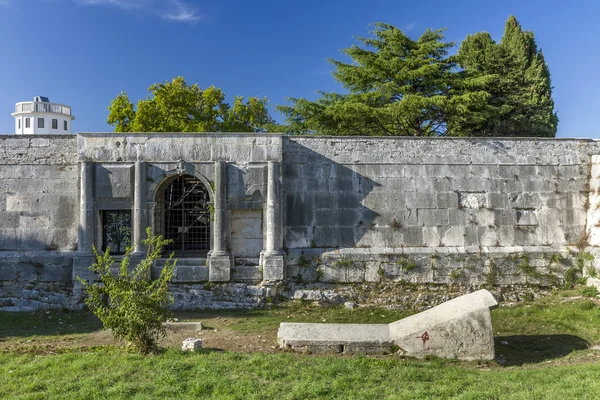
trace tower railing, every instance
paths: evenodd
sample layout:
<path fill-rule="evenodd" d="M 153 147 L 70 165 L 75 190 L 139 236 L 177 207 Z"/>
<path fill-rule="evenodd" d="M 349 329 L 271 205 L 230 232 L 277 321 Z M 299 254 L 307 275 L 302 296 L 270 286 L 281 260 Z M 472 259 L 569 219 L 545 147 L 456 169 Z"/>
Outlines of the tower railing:
<path fill-rule="evenodd" d="M 15 113 L 28 112 L 48 112 L 69 115 L 71 115 L 71 107 L 56 103 L 42 102 L 21 102 L 16 104 L 15 109 Z"/>

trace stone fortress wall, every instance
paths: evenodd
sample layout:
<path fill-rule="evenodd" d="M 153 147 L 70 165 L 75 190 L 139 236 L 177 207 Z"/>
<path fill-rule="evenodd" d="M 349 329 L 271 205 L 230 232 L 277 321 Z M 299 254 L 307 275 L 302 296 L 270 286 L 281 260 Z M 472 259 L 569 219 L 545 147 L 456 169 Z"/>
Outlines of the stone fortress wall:
<path fill-rule="evenodd" d="M 74 306 L 81 300 L 75 276 L 90 278 L 91 245 L 102 246 L 102 226 L 98 216 L 105 210 L 130 210 L 136 255 L 144 254 L 140 243 L 147 225 L 158 231 L 157 194 L 169 179 L 183 174 L 198 177 L 204 184 L 211 197 L 211 250 L 205 257 L 180 257 L 173 285 L 177 308 L 255 306 L 278 292 L 273 282 L 310 283 L 406 282 L 415 284 L 518 285 L 558 285 L 570 274 L 586 272 L 599 241 L 600 146 L 594 141 L 569 139 L 483 139 L 347 137 L 290 137 L 272 134 L 122 134 L 108 133 L 61 136 L 0 136 L 0 309 L 13 310 Z"/>

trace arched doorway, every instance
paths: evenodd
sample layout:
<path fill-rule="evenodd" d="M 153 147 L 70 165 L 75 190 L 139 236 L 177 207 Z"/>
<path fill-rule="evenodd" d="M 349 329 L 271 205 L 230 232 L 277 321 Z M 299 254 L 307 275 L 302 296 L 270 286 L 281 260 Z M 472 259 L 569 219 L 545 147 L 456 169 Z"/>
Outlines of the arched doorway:
<path fill-rule="evenodd" d="M 182 175 L 168 182 L 159 196 L 159 220 L 161 224 L 161 231 L 165 239 L 170 239 L 174 241 L 164 250 L 167 254 L 173 252 L 180 257 L 204 257 L 210 249 L 211 240 L 210 227 L 211 223 L 209 203 L 209 192 L 200 179 L 190 175 Z"/>

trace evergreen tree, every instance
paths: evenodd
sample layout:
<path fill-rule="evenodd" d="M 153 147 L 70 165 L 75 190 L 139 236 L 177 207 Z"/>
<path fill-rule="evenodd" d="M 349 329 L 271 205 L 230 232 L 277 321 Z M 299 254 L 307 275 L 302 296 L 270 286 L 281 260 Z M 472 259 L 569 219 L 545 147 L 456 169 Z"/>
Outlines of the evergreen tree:
<path fill-rule="evenodd" d="M 496 44 L 487 33 L 483 32 L 468 36 L 462 43 L 458 54 L 459 64 L 467 72 L 479 74 L 488 74 L 496 76 L 486 88 L 490 95 L 488 105 L 495 110 L 495 116 L 479 123 L 465 124 L 459 128 L 476 136 L 531 136 L 554 137 L 557 130 L 558 118 L 554 110 L 550 74 L 541 50 L 538 51 L 533 32 L 524 32 L 515 17 L 511 15 L 507 22 L 501 43 Z"/>
<path fill-rule="evenodd" d="M 494 110 L 488 104 L 489 93 L 484 89 L 494 76 L 466 71 L 457 72 L 456 59 L 447 54 L 454 44 L 444 41 L 443 30 L 426 30 L 419 39 L 414 40 L 392 25 L 377 23 L 372 37 L 356 39 L 361 43 L 343 51 L 353 60 L 351 64 L 330 59 L 335 68 L 334 76 L 349 93 L 345 94 L 321 93 L 322 97 L 315 102 L 291 97 L 292 106 L 279 106 L 278 109 L 286 115 L 290 130 L 294 133 L 314 133 L 336 135 L 376 135 L 415 136 L 464 135 L 459 129 L 470 120 L 480 124 L 487 119 Z"/>

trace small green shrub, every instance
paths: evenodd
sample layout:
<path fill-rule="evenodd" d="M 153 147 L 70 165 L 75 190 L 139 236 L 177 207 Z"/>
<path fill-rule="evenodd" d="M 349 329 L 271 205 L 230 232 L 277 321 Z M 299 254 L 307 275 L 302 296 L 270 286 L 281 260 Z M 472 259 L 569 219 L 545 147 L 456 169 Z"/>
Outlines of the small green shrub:
<path fill-rule="evenodd" d="M 449 276 L 450 278 L 450 280 L 455 281 L 459 280 L 462 275 L 462 269 L 458 268 L 453 270 L 452 270 Z"/>
<path fill-rule="evenodd" d="M 335 262 L 335 266 L 339 268 L 349 268 L 354 266 L 354 264 L 352 260 L 344 258 L 340 259 Z"/>
<path fill-rule="evenodd" d="M 588 265 L 587 267 L 586 265 L 586 272 L 589 277 L 593 277 L 593 278 L 597 277 L 597 272 L 596 268 L 592 265 Z"/>
<path fill-rule="evenodd" d="M 596 297 L 599 293 L 596 287 L 594 286 L 587 286 L 583 288 L 581 292 L 582 296 L 589 297 Z"/>
<path fill-rule="evenodd" d="M 140 261 L 130 272 L 129 263 L 133 248 L 128 248 L 120 264 L 119 273 L 115 276 L 111 271 L 114 260 L 110 255 L 109 248 L 102 256 L 93 248 L 96 261 L 89 269 L 98 274 L 101 283 L 90 283 L 78 277 L 78 281 L 83 285 L 88 295 L 85 301 L 89 308 L 102 322 L 105 330 L 109 330 L 117 339 L 126 340 L 127 344 L 140 352 L 145 353 L 156 350 L 158 339 L 165 335 L 165 327 L 161 324 L 166 321 L 170 315 L 167 306 L 173 302 L 168 286 L 173 276 L 176 260 L 172 259 L 173 255 L 168 259 L 158 279 L 152 281 L 150 272 L 155 260 L 161 256 L 164 246 L 171 242 L 160 236 L 153 236 L 149 227 L 146 231 L 148 238 L 142 242 L 148 247 L 146 258 Z"/>
<path fill-rule="evenodd" d="M 525 255 L 524 254 L 521 258 L 521 263 L 519 264 L 519 268 L 525 275 L 530 276 L 534 276 L 536 275 L 536 271 L 535 266 L 532 266 L 529 262 L 529 257 Z"/>
<path fill-rule="evenodd" d="M 321 281 L 324 275 L 324 274 L 321 268 L 317 268 L 315 272 L 316 273 L 316 277 L 315 278 L 317 282 Z"/>
<path fill-rule="evenodd" d="M 595 308 L 595 304 L 593 301 L 589 300 L 586 300 L 579 303 L 579 307 L 580 309 L 585 311 L 594 309 Z"/>
<path fill-rule="evenodd" d="M 405 256 L 401 256 L 397 261 L 396 264 L 400 266 L 404 271 L 410 271 L 418 267 L 416 263 Z"/>
<path fill-rule="evenodd" d="M 565 271 L 564 276 L 564 283 L 563 287 L 570 288 L 574 286 L 577 280 L 578 276 L 578 269 L 575 267 L 570 267 Z"/>
<path fill-rule="evenodd" d="M 592 263 L 594 259 L 594 256 L 589 252 L 588 252 L 583 251 L 578 253 L 576 260 L 576 264 L 580 272 L 584 270 L 584 268 L 588 266 L 592 266 Z"/>
<path fill-rule="evenodd" d="M 487 275 L 486 276 L 486 287 L 489 288 L 493 288 L 496 283 L 496 270 L 494 262 L 491 258 L 490 260 L 489 267 L 489 271 Z"/>
<path fill-rule="evenodd" d="M 523 293 L 522 300 L 527 302 L 531 302 L 535 300 L 535 298 L 534 294 L 530 292 Z"/>
<path fill-rule="evenodd" d="M 301 268 L 306 268 L 310 266 L 311 264 L 310 260 L 303 254 L 298 258 L 298 260 L 297 265 Z"/>

